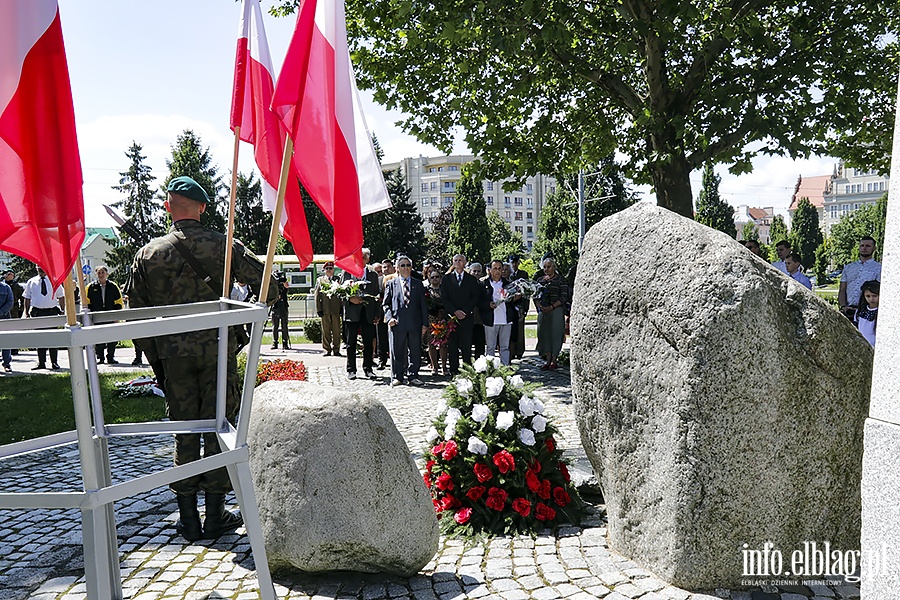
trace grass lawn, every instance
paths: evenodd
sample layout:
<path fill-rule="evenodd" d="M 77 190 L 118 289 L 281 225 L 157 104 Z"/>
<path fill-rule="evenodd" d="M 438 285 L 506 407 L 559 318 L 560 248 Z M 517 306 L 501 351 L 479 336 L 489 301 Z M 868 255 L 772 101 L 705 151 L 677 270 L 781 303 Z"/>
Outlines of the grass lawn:
<path fill-rule="evenodd" d="M 0 404 L 4 409 L 6 424 L 0 431 L 0 445 L 75 429 L 70 379 L 69 374 L 40 374 L 4 378 L 0 391 Z M 120 398 L 115 393 L 115 382 L 129 380 L 135 377 L 135 373 L 123 374 L 103 374 L 99 376 L 104 409 L 104 418 L 107 423 L 122 423 L 160 420 L 165 417 L 165 401 L 162 397 L 150 396 L 131 398 Z"/>

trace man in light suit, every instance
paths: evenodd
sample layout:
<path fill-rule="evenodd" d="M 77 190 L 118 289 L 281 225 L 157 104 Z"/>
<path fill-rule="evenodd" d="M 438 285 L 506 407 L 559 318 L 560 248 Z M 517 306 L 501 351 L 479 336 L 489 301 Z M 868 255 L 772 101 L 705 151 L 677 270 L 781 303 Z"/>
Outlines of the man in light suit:
<path fill-rule="evenodd" d="M 406 377 L 411 385 L 423 385 L 418 375 L 421 364 L 421 341 L 428 323 L 428 316 L 423 282 L 412 276 L 412 262 L 410 258 L 401 255 L 397 260 L 398 276 L 388 281 L 385 286 L 383 303 L 384 319 L 390 330 L 390 350 L 392 374 L 391 386 L 401 385 Z"/>
<path fill-rule="evenodd" d="M 482 298 L 483 288 L 476 278 L 464 270 L 467 260 L 463 254 L 458 254 L 453 257 L 453 269 L 443 277 L 440 285 L 441 295 L 445 309 L 449 317 L 456 317 L 458 321 L 457 328 L 449 335 L 448 346 L 450 372 L 453 377 L 459 373 L 460 353 L 463 362 L 471 364 L 474 326 L 474 311 Z"/>

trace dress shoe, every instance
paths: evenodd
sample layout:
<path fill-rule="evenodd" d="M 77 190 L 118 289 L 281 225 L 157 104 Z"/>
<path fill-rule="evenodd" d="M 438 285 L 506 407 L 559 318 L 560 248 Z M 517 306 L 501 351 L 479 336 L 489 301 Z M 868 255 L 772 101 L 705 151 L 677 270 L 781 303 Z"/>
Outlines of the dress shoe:
<path fill-rule="evenodd" d="M 403 385 L 403 383 L 401 380 L 397 379 L 393 379 L 390 384 L 391 387 L 395 387 Z"/>
<path fill-rule="evenodd" d="M 364 373 L 367 378 L 372 379 L 378 379 L 381 378 L 377 375 L 371 370 L 365 370 Z"/>
<path fill-rule="evenodd" d="M 347 376 L 349 380 L 354 380 L 357 378 L 357 374 L 355 371 L 351 371 L 350 373 L 349 371 Z"/>
<path fill-rule="evenodd" d="M 11 366 L 7 366 L 9 365 L 5 366 L 4 367 L 5 372 L 10 373 L 12 372 L 12 370 Z"/>
<path fill-rule="evenodd" d="M 378 370 L 382 370 L 386 368 L 386 361 L 381 360 L 375 367 Z"/>
<path fill-rule="evenodd" d="M 120 363 L 116 360 L 112 358 L 109 358 L 107 361 L 108 364 L 118 364 Z"/>
<path fill-rule="evenodd" d="M 323 353 L 322 351 L 322 356 L 331 356 L 331 352 L 329 351 L 324 351 Z"/>
<path fill-rule="evenodd" d="M 275 345 L 274 343 L 271 347 L 272 350 L 277 350 L 278 348 L 277 342 Z"/>
<path fill-rule="evenodd" d="M 31 368 L 32 371 L 37 370 L 44 370 L 46 369 L 46 365 L 42 363 L 39 363 L 39 364 Z"/>
<path fill-rule="evenodd" d="M 142 363 L 139 359 L 134 359 L 131 363 L 133 366 L 137 366 L 142 364 Z"/>
<path fill-rule="evenodd" d="M 225 510 L 225 495 L 205 492 L 205 519 L 203 525 L 203 534 L 206 539 L 214 539 L 243 525 L 243 520 L 239 513 L 235 513 Z"/>
<path fill-rule="evenodd" d="M 179 511 L 179 518 L 175 525 L 176 531 L 180 534 L 188 541 L 196 541 L 201 539 L 203 534 L 197 504 L 197 494 L 191 494 L 189 495 L 176 495 Z"/>
<path fill-rule="evenodd" d="M 105 360 L 103 357 L 98 357 L 97 359 L 97 363 L 100 364 L 104 364 Z"/>
<path fill-rule="evenodd" d="M 345 356 L 340 353 L 341 352 L 335 351 L 334 350 L 333 355 L 336 357 L 340 357 Z"/>
<path fill-rule="evenodd" d="M 51 368 L 55 370 L 57 370 L 61 368 L 59 364 L 57 363 L 51 363 Z"/>
<path fill-rule="evenodd" d="M 417 377 L 414 377 L 409 380 L 410 385 L 416 386 L 420 386 L 424 385 L 423 381 Z"/>
<path fill-rule="evenodd" d="M 286 350 L 290 350 L 291 349 L 289 344 L 283 344 L 282 347 L 282 349 Z"/>

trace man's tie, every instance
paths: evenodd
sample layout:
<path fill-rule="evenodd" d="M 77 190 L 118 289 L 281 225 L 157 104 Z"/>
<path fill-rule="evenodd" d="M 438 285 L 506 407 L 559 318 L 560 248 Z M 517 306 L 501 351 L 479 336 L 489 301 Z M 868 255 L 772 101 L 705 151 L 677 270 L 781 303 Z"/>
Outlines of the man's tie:
<path fill-rule="evenodd" d="M 43 276 L 41 279 L 41 292 L 42 296 L 46 296 L 48 292 L 47 289 L 46 280 Z"/>
<path fill-rule="evenodd" d="M 409 307 L 410 299 L 410 295 L 409 280 L 404 278 L 404 307 Z"/>
<path fill-rule="evenodd" d="M 463 279 L 463 275 L 462 273 L 458 273 L 457 275 L 458 285 L 462 286 L 461 285 Z"/>

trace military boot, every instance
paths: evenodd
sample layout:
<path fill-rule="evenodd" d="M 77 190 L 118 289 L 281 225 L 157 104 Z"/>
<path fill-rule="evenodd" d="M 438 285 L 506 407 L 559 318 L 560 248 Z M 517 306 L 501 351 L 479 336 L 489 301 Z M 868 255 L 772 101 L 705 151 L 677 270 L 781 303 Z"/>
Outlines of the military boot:
<path fill-rule="evenodd" d="M 233 513 L 225 510 L 225 495 L 205 492 L 205 507 L 206 513 L 203 528 L 204 537 L 208 539 L 214 539 L 239 527 L 243 524 L 243 520 L 239 513 Z"/>
<path fill-rule="evenodd" d="M 196 493 L 189 495 L 176 495 L 180 517 L 175 525 L 176 531 L 180 534 L 187 540 L 193 542 L 201 539 L 203 535 L 200 518 L 197 505 L 198 499 Z"/>

